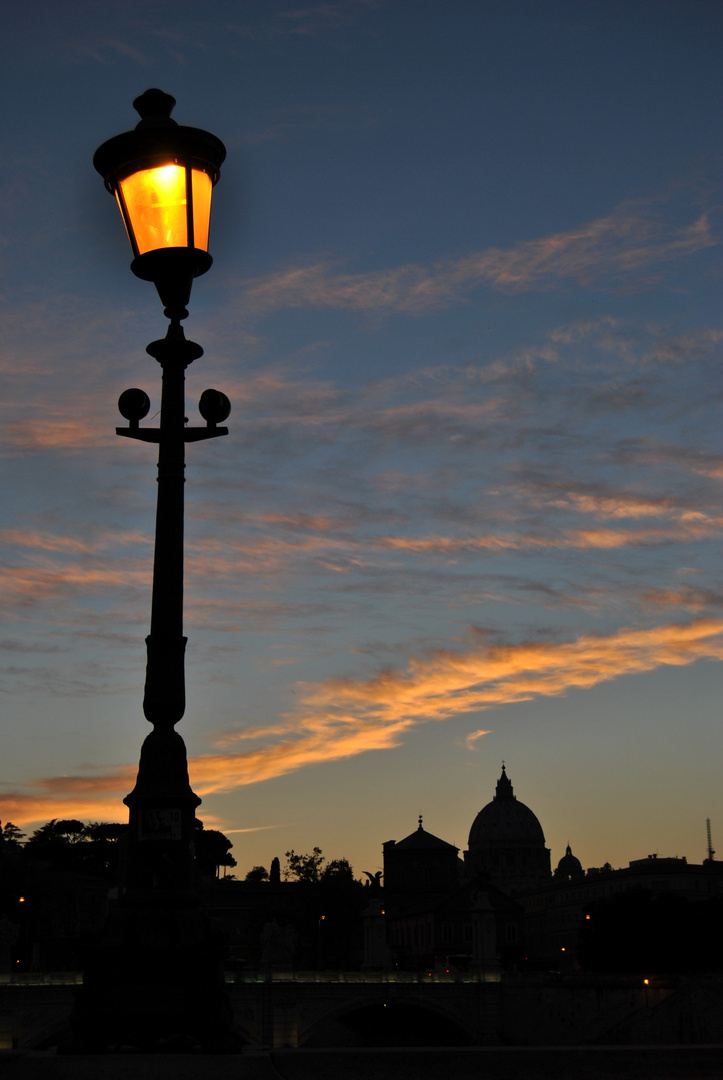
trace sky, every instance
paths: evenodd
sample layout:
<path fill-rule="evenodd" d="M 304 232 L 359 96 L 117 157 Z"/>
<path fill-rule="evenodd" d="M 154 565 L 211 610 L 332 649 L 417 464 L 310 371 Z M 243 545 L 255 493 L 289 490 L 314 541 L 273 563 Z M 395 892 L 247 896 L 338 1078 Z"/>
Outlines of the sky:
<path fill-rule="evenodd" d="M 350 860 L 358 877 L 381 868 L 381 844 L 423 827 L 464 851 L 473 817 L 492 797 L 503 759 L 518 798 L 537 813 L 555 866 L 569 843 L 586 868 L 657 855 L 706 857 L 706 818 L 723 853 L 720 704 L 723 653 L 721 368 L 722 6 L 715 0 L 321 0 L 144 0 L 137 2 L 1 0 L 0 237 L 0 706 L 0 816 L 30 831 L 51 818 L 122 821 L 147 727 L 141 710 L 156 494 L 154 446 L 115 437 L 118 394 L 139 385 L 159 410 L 161 372 L 144 347 L 166 331 L 154 286 L 135 278 L 120 215 L 91 164 L 96 146 L 138 122 L 131 101 L 150 86 L 174 95 L 177 122 L 211 130 L 228 148 L 211 215 L 212 270 L 195 282 L 185 334 L 205 349 L 186 375 L 189 418 L 206 386 L 232 399 L 229 437 L 188 446 L 186 496 L 187 712 L 180 726 L 203 822 L 232 838 L 240 876 L 292 848 Z"/>

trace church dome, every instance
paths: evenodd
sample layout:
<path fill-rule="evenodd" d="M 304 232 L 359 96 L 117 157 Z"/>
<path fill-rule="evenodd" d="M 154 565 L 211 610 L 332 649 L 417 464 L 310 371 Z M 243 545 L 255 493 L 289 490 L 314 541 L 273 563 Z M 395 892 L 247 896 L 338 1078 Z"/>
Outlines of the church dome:
<path fill-rule="evenodd" d="M 569 843 L 566 848 L 566 853 L 560 860 L 555 871 L 555 878 L 572 879 L 584 876 L 584 872 L 580 861 L 573 854 Z"/>
<path fill-rule="evenodd" d="M 542 828 L 535 814 L 514 796 L 512 786 L 503 764 L 494 799 L 480 810 L 474 820 L 470 831 L 468 849 L 465 853 L 465 866 L 470 877 L 485 876 L 506 893 L 517 894 L 534 889 L 548 882 L 551 876 L 549 851 L 546 847 Z"/>
<path fill-rule="evenodd" d="M 480 810 L 473 822 L 469 836 L 469 850 L 519 844 L 526 845 L 544 845 L 544 836 L 542 828 L 535 814 L 514 796 L 511 782 L 507 776 L 503 764 L 501 776 L 497 783 L 496 794 L 493 800 Z"/>

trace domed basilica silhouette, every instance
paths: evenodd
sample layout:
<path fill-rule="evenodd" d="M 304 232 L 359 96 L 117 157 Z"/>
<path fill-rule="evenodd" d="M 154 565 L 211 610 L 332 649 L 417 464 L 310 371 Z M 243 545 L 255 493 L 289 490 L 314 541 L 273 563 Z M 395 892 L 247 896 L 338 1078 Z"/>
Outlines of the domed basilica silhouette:
<path fill-rule="evenodd" d="M 535 966 L 567 969 L 575 965 L 580 926 L 594 903 L 634 889 L 699 901 L 723 893 L 723 864 L 714 861 L 712 851 L 702 865 L 689 864 L 685 858 L 658 858 L 657 854 L 633 860 L 622 870 L 609 865 L 585 869 L 568 844 L 553 873 L 542 827 L 535 813 L 516 796 L 504 763 L 493 798 L 476 814 L 470 829 L 467 849 L 461 859 L 458 848 L 426 830 L 420 814 L 417 829 L 401 841 L 384 842 L 384 900 L 367 911 L 365 964 L 372 967 L 388 964 L 414 968 L 439 961 L 480 970 L 499 965 L 507 970 Z"/>

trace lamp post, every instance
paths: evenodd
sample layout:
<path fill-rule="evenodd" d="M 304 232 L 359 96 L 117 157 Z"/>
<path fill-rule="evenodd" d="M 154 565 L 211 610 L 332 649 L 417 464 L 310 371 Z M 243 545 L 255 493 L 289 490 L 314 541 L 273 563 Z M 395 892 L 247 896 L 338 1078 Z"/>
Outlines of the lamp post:
<path fill-rule="evenodd" d="M 186 316 L 193 280 L 211 267 L 208 243 L 212 191 L 226 153 L 222 142 L 208 132 L 178 125 L 170 115 L 176 100 L 154 88 L 133 101 L 141 119 L 135 130 L 114 137 L 97 149 L 92 161 L 117 200 L 134 254 L 131 270 L 138 276 L 155 284 L 169 322 L 165 338 L 150 343 L 146 351 L 162 365 L 161 419 L 158 428 L 140 426 L 150 407 L 149 397 L 137 387 L 123 392 L 118 406 L 128 425 L 115 429 L 120 436 L 158 444 L 158 487 L 151 612 L 143 710 L 153 729 L 143 743 L 135 789 L 123 800 L 129 809 L 127 865 L 123 892 L 87 965 L 71 1023 L 77 1045 L 99 1049 L 124 1042 L 143 1047 L 208 1048 L 228 1043 L 231 1014 L 224 996 L 221 952 L 193 890 L 193 839 L 195 812 L 201 800 L 190 788 L 185 744 L 175 728 L 185 712 L 183 608 L 183 540 L 185 443 L 226 435 L 229 429 L 219 426 L 231 412 L 228 398 L 218 390 L 205 390 L 198 405 L 206 427 L 189 427 L 185 416 L 184 383 L 186 367 L 203 354 L 201 347 L 185 338 L 181 322 Z"/>
<path fill-rule="evenodd" d="M 184 401 L 184 369 L 204 352 L 184 336 L 181 320 L 186 317 L 193 279 L 211 268 L 208 244 L 212 192 L 226 153 L 223 144 L 210 133 L 176 124 L 169 116 L 176 101 L 159 90 L 149 90 L 133 103 L 142 118 L 135 129 L 105 142 L 95 153 L 94 164 L 118 202 L 134 255 L 131 269 L 138 277 L 154 282 L 170 322 L 166 337 L 147 346 L 147 352 L 161 364 L 163 375 L 160 428 L 141 428 L 139 422 L 150 410 L 145 392 L 135 388 L 122 394 L 118 405 L 129 426 L 117 428 L 117 434 L 159 444 L 157 510 L 150 634 L 147 640 L 147 665 L 143 709 L 154 729 L 143 744 L 136 788 L 124 800 L 130 809 L 128 889 L 192 888 L 192 844 L 195 810 L 200 801 L 188 784 L 185 745 L 174 728 L 185 712 L 183 609 L 183 499 L 185 443 L 228 434 L 227 428 L 217 426 L 230 412 L 229 400 L 218 391 L 205 390 L 200 405 L 206 428 L 187 428 Z"/>

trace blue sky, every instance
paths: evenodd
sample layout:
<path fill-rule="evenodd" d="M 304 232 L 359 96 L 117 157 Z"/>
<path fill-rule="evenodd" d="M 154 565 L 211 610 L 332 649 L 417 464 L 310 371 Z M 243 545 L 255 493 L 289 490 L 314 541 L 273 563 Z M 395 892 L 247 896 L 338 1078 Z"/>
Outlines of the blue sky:
<path fill-rule="evenodd" d="M 185 332 L 206 350 L 187 375 L 189 416 L 203 388 L 216 385 L 232 398 L 229 438 L 189 447 L 187 471 L 187 713 L 181 727 L 204 820 L 231 835 L 240 873 L 293 847 L 350 859 L 358 873 L 380 866 L 382 842 L 424 827 L 461 847 L 505 760 L 518 797 L 538 813 L 555 863 L 569 842 L 586 867 L 659 853 L 704 857 L 706 816 L 721 833 L 719 690 L 723 649 L 721 606 L 721 66 L 723 11 L 718 3 L 342 0 L 338 2 L 48 3 L 3 4 L 0 349 L 0 569 L 3 585 L 0 661 L 4 746 L 0 776 L 0 818 L 31 827 L 51 817 L 120 820 L 147 727 L 141 708 L 156 483 L 153 447 L 115 438 L 117 395 L 141 385 L 159 408 L 159 372 L 144 346 L 165 331 L 154 288 L 133 278 L 122 222 L 91 162 L 97 145 L 137 122 L 131 100 L 152 85 L 176 96 L 175 119 L 216 133 L 229 151 L 214 198 L 211 272 L 195 284 Z"/>

